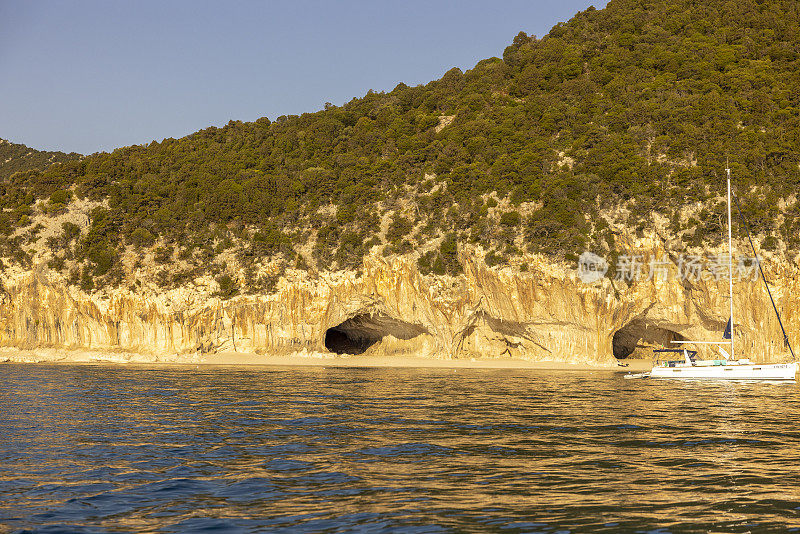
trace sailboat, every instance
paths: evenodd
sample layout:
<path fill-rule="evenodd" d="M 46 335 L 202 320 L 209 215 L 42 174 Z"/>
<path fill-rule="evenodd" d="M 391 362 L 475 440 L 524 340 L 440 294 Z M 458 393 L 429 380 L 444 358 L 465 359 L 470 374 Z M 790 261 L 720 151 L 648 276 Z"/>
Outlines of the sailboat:
<path fill-rule="evenodd" d="M 731 201 L 731 186 L 730 169 L 726 169 L 727 175 L 727 194 L 729 282 L 730 317 L 721 341 L 672 341 L 678 344 L 714 344 L 730 346 L 730 354 L 719 345 L 718 349 L 720 357 L 715 359 L 703 360 L 697 358 L 697 351 L 684 348 L 654 349 L 654 365 L 649 373 L 641 373 L 641 377 L 679 379 L 722 379 L 745 380 L 794 380 L 798 369 L 798 365 L 762 269 L 759 262 L 758 268 L 767 290 L 783 334 L 785 343 L 792 355 L 792 363 L 754 363 L 749 359 L 735 357 L 734 329 L 733 324 L 734 314 L 732 246 Z M 736 199 L 737 208 L 740 218 L 745 225 L 754 257 L 756 253 L 747 225 L 742 216 L 740 207 Z"/>

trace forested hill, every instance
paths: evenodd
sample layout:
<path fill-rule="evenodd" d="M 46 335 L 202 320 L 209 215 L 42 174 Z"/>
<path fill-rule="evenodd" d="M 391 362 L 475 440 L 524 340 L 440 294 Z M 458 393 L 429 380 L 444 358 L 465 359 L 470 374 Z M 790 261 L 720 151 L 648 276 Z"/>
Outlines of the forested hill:
<path fill-rule="evenodd" d="M 15 173 L 32 170 L 42 170 L 54 163 L 78 159 L 81 154 L 74 153 L 66 154 L 62 152 L 51 152 L 35 150 L 22 144 L 16 144 L 0 138 L 0 181 L 5 182 Z"/>
<path fill-rule="evenodd" d="M 498 58 L 485 59 L 465 73 L 456 68 L 424 86 L 399 85 L 389 93 L 370 92 L 341 106 L 327 105 L 319 112 L 205 129 L 181 139 L 124 148 L 5 178 L 2 221 L 4 256 L 25 264 L 37 242 L 37 216 L 53 217 L 79 200 L 93 208 L 87 228 L 64 227 L 62 236 L 48 239 L 52 269 L 61 270 L 85 286 L 124 282 L 136 270 L 121 259 L 133 252 L 160 265 L 159 282 L 168 287 L 210 269 L 225 281 L 225 292 L 265 289 L 270 282 L 259 275 L 270 260 L 314 270 L 357 268 L 364 253 L 377 246 L 385 255 L 418 251 L 423 272 L 458 272 L 455 252 L 460 243 L 480 243 L 487 251 L 490 265 L 535 252 L 569 258 L 585 249 L 608 253 L 617 247 L 607 222 L 621 218 L 639 229 L 650 227 L 654 213 L 662 213 L 689 247 L 720 239 L 721 204 L 713 198 L 724 191 L 723 168 L 728 157 L 747 215 L 768 249 L 779 239 L 796 251 L 800 227 L 794 195 L 800 182 L 800 3 L 793 0 L 611 0 L 604 10 L 587 9 L 541 38 L 520 33 Z M 707 201 L 703 212 L 687 212 L 684 208 L 697 200 Z"/>

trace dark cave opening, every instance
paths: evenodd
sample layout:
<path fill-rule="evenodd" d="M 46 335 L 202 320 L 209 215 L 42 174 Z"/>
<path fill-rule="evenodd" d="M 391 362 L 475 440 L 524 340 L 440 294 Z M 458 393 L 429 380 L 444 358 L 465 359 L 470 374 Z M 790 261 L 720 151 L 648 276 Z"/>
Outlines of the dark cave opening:
<path fill-rule="evenodd" d="M 686 339 L 676 332 L 662 327 L 655 326 L 640 318 L 636 318 L 615 332 L 612 339 L 612 345 L 613 355 L 620 360 L 629 358 L 640 359 L 647 359 L 652 357 L 652 348 L 657 347 L 675 348 L 677 345 L 671 342 Z"/>
<path fill-rule="evenodd" d="M 329 351 L 339 354 L 360 354 L 366 351 L 369 347 L 377 342 L 381 338 L 361 338 L 349 336 L 347 332 L 338 327 L 328 328 L 325 334 L 324 344 Z"/>
<path fill-rule="evenodd" d="M 374 314 L 363 314 L 357 315 L 337 325 L 326 330 L 324 338 L 324 345 L 331 352 L 339 354 L 361 354 L 386 336 L 391 335 L 399 339 L 407 340 L 428 332 L 424 327 L 396 319 L 381 313 Z"/>

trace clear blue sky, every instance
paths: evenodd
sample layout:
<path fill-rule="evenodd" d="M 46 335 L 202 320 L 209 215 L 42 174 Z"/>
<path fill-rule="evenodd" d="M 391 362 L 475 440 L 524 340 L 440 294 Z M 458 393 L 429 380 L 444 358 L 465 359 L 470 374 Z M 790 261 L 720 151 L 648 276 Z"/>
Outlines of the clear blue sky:
<path fill-rule="evenodd" d="M 210 125 L 223 125 L 231 119 L 247 120 L 320 110 L 326 101 L 339 105 L 372 90 L 388 91 L 401 81 L 411 86 L 436 79 L 453 66 L 466 70 L 482 59 L 499 55 L 519 31 L 543 36 L 553 25 L 592 5 L 603 9 L 607 0 L 512 0 L 495 2 L 467 0 L 325 1 L 293 0 L 220 2 L 190 1 L 66 1 L 0 0 L 0 137 L 36 148 L 89 153 L 171 137 L 180 137 Z"/>

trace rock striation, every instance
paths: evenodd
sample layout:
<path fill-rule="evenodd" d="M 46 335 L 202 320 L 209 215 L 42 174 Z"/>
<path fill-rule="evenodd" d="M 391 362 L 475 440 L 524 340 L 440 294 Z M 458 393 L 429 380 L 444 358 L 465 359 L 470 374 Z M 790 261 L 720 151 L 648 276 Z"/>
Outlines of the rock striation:
<path fill-rule="evenodd" d="M 460 251 L 464 274 L 457 276 L 421 276 L 413 256 L 395 257 L 367 256 L 360 272 L 325 273 L 314 277 L 303 271 L 289 271 L 272 294 L 219 300 L 206 288 L 189 286 L 169 291 L 114 289 L 88 295 L 42 269 L 3 272 L 0 311 L 0 346 L 27 349 L 48 348 L 149 354 L 153 361 L 227 351 L 283 355 L 302 352 L 418 356 L 443 359 L 476 358 L 503 358 L 610 366 L 628 357 L 649 357 L 649 347 L 682 339 L 719 340 L 727 318 L 727 278 L 708 277 L 693 281 L 659 277 L 629 282 L 604 278 L 588 284 L 580 280 L 573 265 L 533 260 L 526 273 L 514 268 L 487 268 L 477 250 Z M 769 299 L 759 279 L 738 281 L 735 288 L 737 352 L 757 361 L 785 361 L 787 355 Z M 789 265 L 770 270 L 773 293 L 792 341 L 800 338 L 797 271 Z"/>

